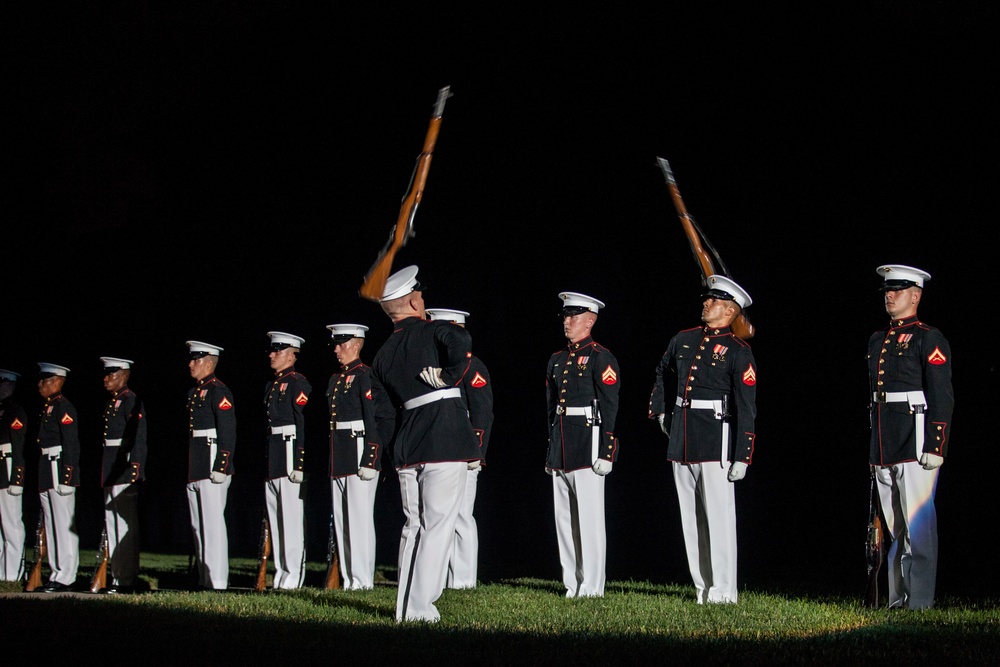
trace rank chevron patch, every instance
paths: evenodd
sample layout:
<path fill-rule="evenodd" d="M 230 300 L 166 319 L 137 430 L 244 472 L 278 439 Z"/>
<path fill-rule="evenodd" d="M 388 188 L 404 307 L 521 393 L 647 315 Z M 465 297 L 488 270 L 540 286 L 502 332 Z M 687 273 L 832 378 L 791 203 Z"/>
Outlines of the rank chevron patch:
<path fill-rule="evenodd" d="M 24 426 L 22 422 L 17 418 L 16 417 L 12 423 L 11 421 L 10 427 L 11 429 L 16 430 L 20 430 Z"/>
<path fill-rule="evenodd" d="M 72 417 L 68 414 L 64 414 L 64 415 L 60 421 L 61 424 L 66 425 L 72 424 L 74 421 Z"/>
<path fill-rule="evenodd" d="M 939 347 L 935 347 L 935 348 L 930 354 L 927 359 L 929 364 L 937 365 L 941 365 L 947 363 L 947 359 L 945 355 L 940 351 Z"/>
<path fill-rule="evenodd" d="M 613 368 L 609 364 L 608 367 L 602 372 L 601 377 L 603 383 L 609 385 L 616 384 L 617 380 L 617 374 Z"/>
<path fill-rule="evenodd" d="M 227 397 L 223 397 L 223 398 L 218 405 L 219 410 L 228 410 L 233 407 L 232 403 L 229 401 Z"/>
<path fill-rule="evenodd" d="M 487 382 L 485 378 L 477 371 L 470 383 L 472 387 L 479 388 L 486 386 Z"/>
<path fill-rule="evenodd" d="M 749 386 L 752 386 L 756 384 L 756 374 L 751 363 L 747 369 L 742 375 L 742 379 L 743 383 Z"/>
<path fill-rule="evenodd" d="M 296 404 L 301 405 L 306 405 L 308 401 L 308 396 L 303 392 L 301 390 L 299 396 L 295 399 Z"/>

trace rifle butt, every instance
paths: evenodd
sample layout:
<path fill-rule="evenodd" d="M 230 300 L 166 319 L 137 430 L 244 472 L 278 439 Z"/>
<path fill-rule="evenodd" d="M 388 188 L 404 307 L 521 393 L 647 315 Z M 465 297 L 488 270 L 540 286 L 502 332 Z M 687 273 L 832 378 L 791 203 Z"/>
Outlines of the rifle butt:
<path fill-rule="evenodd" d="M 743 313 L 740 313 L 736 318 L 731 325 L 731 330 L 734 335 L 744 340 L 748 340 L 754 337 L 755 331 L 754 327 Z"/>
<path fill-rule="evenodd" d="M 325 584 L 325 589 L 330 590 L 336 590 L 341 588 L 341 581 L 339 571 L 339 559 L 335 552 L 334 554 L 327 572 Z"/>
<path fill-rule="evenodd" d="M 47 547 L 44 528 L 44 515 L 40 513 L 38 524 L 36 531 L 35 556 L 31 570 L 28 574 L 24 590 L 26 592 L 31 592 L 42 587 L 42 565 L 47 556 Z"/>
<path fill-rule="evenodd" d="M 36 560 L 28 576 L 24 589 L 25 592 L 30 592 L 34 591 L 42 586 L 41 570 L 42 570 L 41 560 Z"/>
<path fill-rule="evenodd" d="M 379 259 L 365 278 L 358 294 L 365 299 L 374 302 L 379 303 L 384 292 L 386 283 L 390 274 L 395 254 L 394 250 L 388 251 Z"/>
<path fill-rule="evenodd" d="M 262 520 L 262 529 L 261 540 L 258 563 L 258 570 L 254 587 L 255 592 L 262 592 L 266 590 L 267 586 L 267 565 L 272 549 L 272 544 L 270 532 L 269 521 L 266 515 Z"/>
<path fill-rule="evenodd" d="M 89 589 L 91 593 L 98 593 L 103 589 L 107 588 L 106 576 L 107 572 L 107 561 L 100 563 L 91 580 Z"/>

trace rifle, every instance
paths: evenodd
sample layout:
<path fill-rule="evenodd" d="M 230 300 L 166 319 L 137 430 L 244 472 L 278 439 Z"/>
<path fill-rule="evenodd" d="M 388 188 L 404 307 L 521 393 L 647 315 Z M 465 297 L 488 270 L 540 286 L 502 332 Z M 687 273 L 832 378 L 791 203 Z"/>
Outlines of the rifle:
<path fill-rule="evenodd" d="M 103 589 L 107 588 L 106 580 L 109 557 L 109 549 L 107 527 L 105 526 L 102 530 L 100 547 L 95 557 L 96 564 L 95 568 L 95 572 L 91 580 L 89 589 L 91 593 L 98 593 Z"/>
<path fill-rule="evenodd" d="M 873 468 L 871 475 L 870 505 L 866 544 L 867 571 L 868 577 L 864 600 L 864 606 L 871 608 L 879 608 L 879 596 L 878 577 L 883 558 L 883 527 L 879 511 L 879 505 L 876 474 Z"/>
<path fill-rule="evenodd" d="M 47 550 L 44 526 L 44 513 L 40 511 L 36 533 L 36 539 L 34 549 L 34 562 L 27 579 L 24 591 L 29 592 L 35 591 L 43 585 L 41 577 L 42 569 L 42 563 L 45 559 L 47 555 Z"/>
<path fill-rule="evenodd" d="M 341 589 L 341 584 L 339 572 L 339 558 L 337 552 L 337 547 L 335 538 L 334 521 L 333 513 L 331 512 L 330 519 L 327 558 L 328 568 L 325 585 L 325 589 Z"/>
<path fill-rule="evenodd" d="M 266 580 L 268 560 L 271 554 L 272 546 L 270 531 L 269 520 L 265 511 L 265 515 L 262 519 L 261 532 L 259 548 L 258 571 L 254 588 L 255 592 L 262 592 L 266 590 L 267 584 Z"/>
<path fill-rule="evenodd" d="M 416 212 L 421 200 L 434 148 L 439 131 L 446 99 L 451 96 L 450 85 L 440 89 L 421 152 L 417 159 L 407 193 L 404 197 L 396 223 L 390 231 L 389 239 L 365 277 L 359 292 L 360 296 L 376 303 L 380 301 L 390 272 L 395 254 L 414 234 L 413 223 Z"/>
<path fill-rule="evenodd" d="M 717 274 L 710 256 L 706 251 L 705 246 L 711 252 L 719 266 L 723 275 L 731 278 L 730 273 L 718 253 L 708 240 L 706 236 L 694 219 L 688 212 L 681 196 L 671 168 L 666 159 L 658 157 L 657 161 L 665 177 L 681 222 L 682 227 L 686 235 L 695 258 L 701 270 L 703 286 L 708 287 L 707 279 L 710 275 Z M 732 333 L 743 340 L 750 340 L 755 333 L 755 329 L 742 310 L 731 326 Z"/>

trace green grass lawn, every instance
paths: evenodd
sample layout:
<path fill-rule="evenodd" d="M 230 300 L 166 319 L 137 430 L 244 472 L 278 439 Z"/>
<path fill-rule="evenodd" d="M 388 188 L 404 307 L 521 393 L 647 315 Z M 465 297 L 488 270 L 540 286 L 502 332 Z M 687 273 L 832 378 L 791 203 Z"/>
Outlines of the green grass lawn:
<path fill-rule="evenodd" d="M 368 591 L 322 590 L 325 563 L 309 563 L 306 588 L 294 591 L 253 593 L 256 563 L 253 559 L 233 559 L 230 592 L 188 592 L 187 556 L 142 554 L 143 593 L 125 596 L 27 594 L 0 598 L 0 627 L 7 637 L 20 637 L 8 659 L 37 659 L 39 647 L 56 640 L 72 655 L 87 647 L 113 659 L 133 654 L 145 664 L 234 664 L 275 660 L 371 661 L 418 664 L 467 661 L 483 664 L 650 664 L 655 662 L 714 664 L 849 664 L 865 662 L 946 662 L 950 664 L 995 664 L 1000 656 L 1000 612 L 996 601 L 940 600 L 934 609 L 914 612 L 864 609 L 859 599 L 743 590 L 738 605 L 696 605 L 690 584 L 663 585 L 632 581 L 610 581 L 604 598 L 567 600 L 558 581 L 515 579 L 485 584 L 474 590 L 446 591 L 437 603 L 443 619 L 438 624 L 396 623 L 394 572 L 380 571 L 375 589 Z M 1 583 L 0 592 L 11 593 L 22 590 L 16 583 Z M 92 570 L 82 567 L 81 588 Z"/>

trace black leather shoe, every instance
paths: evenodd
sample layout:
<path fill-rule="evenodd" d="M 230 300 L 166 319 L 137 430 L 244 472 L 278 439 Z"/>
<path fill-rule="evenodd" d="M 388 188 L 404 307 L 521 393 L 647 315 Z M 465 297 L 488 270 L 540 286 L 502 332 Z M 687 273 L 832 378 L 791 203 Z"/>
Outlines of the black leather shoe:
<path fill-rule="evenodd" d="M 48 584 L 38 590 L 43 593 L 48 593 L 67 592 L 73 589 L 70 585 L 54 582 L 49 582 Z"/>
<path fill-rule="evenodd" d="M 134 593 L 135 589 L 134 587 L 118 585 L 103 589 L 100 591 L 102 594 L 113 595 L 117 595 L 130 594 Z"/>

